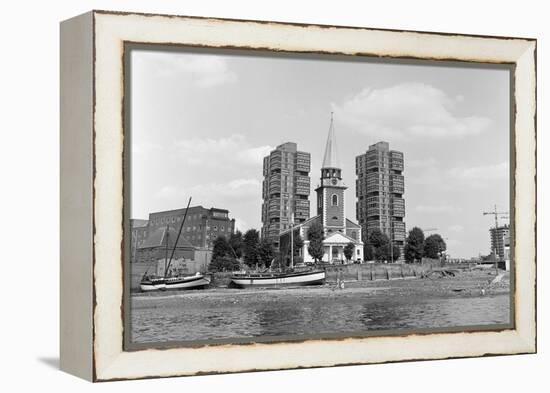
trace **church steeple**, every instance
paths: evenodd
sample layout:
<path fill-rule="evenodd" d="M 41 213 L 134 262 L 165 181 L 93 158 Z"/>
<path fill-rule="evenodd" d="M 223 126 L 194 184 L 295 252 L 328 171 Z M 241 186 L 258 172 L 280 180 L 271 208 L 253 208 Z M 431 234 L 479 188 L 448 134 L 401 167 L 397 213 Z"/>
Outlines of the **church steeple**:
<path fill-rule="evenodd" d="M 340 163 L 338 157 L 335 134 L 333 112 L 331 112 L 331 118 L 328 136 L 327 139 L 322 167 L 321 172 L 321 179 L 334 178 L 341 179 L 341 170 Z"/>
<path fill-rule="evenodd" d="M 327 168 L 340 169 L 340 165 L 338 157 L 335 135 L 334 126 L 333 112 L 331 112 L 331 119 L 330 124 L 329 131 L 326 144 L 325 151 L 322 168 Z"/>
<path fill-rule="evenodd" d="M 342 179 L 342 171 L 340 165 L 336 144 L 333 113 L 331 113 L 331 119 L 321 171 L 320 186 L 316 189 L 317 195 L 317 212 L 322 218 L 323 225 L 326 231 L 345 231 L 345 218 L 344 199 L 346 187 Z"/>

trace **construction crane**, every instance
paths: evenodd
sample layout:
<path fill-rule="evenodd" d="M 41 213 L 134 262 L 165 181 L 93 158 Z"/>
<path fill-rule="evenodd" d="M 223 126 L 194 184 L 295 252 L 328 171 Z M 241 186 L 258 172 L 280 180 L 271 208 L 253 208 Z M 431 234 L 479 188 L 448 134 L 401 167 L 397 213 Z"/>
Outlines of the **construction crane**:
<path fill-rule="evenodd" d="M 509 212 L 499 212 L 497 209 L 496 203 L 494 206 L 494 211 L 490 212 L 483 212 L 483 215 L 493 215 L 495 220 L 495 239 L 493 243 L 493 250 L 495 258 L 495 262 L 496 261 L 498 257 L 497 252 L 498 234 L 498 230 L 499 226 L 498 221 L 499 216 L 504 219 L 507 219 L 509 215 Z"/>

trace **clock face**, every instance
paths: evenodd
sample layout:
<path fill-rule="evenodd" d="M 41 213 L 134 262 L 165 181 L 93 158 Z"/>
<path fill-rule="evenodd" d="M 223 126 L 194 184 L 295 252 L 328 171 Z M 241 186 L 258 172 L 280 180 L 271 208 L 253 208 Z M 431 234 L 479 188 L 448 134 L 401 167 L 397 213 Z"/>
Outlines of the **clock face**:
<path fill-rule="evenodd" d="M 337 184 L 337 179 L 332 179 L 332 184 L 335 185 Z"/>

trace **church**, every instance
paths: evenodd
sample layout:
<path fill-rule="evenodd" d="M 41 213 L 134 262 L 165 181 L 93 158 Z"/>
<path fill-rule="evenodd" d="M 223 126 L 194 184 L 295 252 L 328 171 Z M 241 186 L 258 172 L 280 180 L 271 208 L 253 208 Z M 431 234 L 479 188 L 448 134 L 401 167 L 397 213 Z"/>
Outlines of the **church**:
<path fill-rule="evenodd" d="M 347 187 L 343 181 L 341 167 L 339 162 L 334 129 L 334 122 L 332 116 L 322 164 L 320 183 L 316 189 L 317 197 L 317 215 L 293 227 L 294 234 L 299 233 L 304 242 L 300 253 L 305 263 L 314 262 L 314 258 L 308 252 L 309 241 L 308 236 L 308 229 L 316 222 L 322 225 L 324 233 L 324 239 L 323 243 L 324 253 L 322 261 L 326 263 L 338 263 L 345 262 L 344 247 L 351 242 L 354 246 L 352 261 L 363 261 L 363 244 L 361 234 L 361 227 L 356 223 L 346 217 L 345 200 L 345 194 Z M 290 229 L 281 233 L 280 244 L 288 244 L 290 240 Z"/>

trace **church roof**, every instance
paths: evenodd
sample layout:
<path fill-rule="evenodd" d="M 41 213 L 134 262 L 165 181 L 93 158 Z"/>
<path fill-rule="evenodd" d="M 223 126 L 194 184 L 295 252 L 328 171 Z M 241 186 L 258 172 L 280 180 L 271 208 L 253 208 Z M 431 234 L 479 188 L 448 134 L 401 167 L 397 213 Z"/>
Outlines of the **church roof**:
<path fill-rule="evenodd" d="M 331 113 L 331 119 L 329 131 L 326 144 L 325 151 L 322 168 L 333 168 L 340 169 L 340 163 L 338 157 L 335 135 L 333 118 Z"/>
<path fill-rule="evenodd" d="M 361 226 L 356 223 L 347 218 L 346 219 L 346 227 L 349 228 L 361 228 L 359 227 Z"/>
<path fill-rule="evenodd" d="M 311 225 L 315 222 L 322 224 L 322 217 L 321 215 L 317 215 L 308 219 L 302 223 L 294 225 L 294 229 L 296 229 L 302 227 L 311 227 Z M 350 229 L 351 228 L 362 228 L 358 224 L 347 218 L 346 219 L 346 228 Z M 286 229 L 280 233 L 280 236 L 290 232 L 290 229 Z M 359 242 L 358 241 L 353 239 L 350 237 L 346 235 L 344 235 L 355 242 Z M 337 233 L 341 233 L 339 232 L 334 232 Z"/>
<path fill-rule="evenodd" d="M 296 229 L 300 227 L 309 227 L 316 221 L 317 221 L 322 224 L 321 219 L 321 215 L 317 215 L 308 219 L 302 223 L 296 224 L 294 227 L 294 229 Z M 280 235 L 282 235 L 290 232 L 290 228 L 280 232 Z"/>

